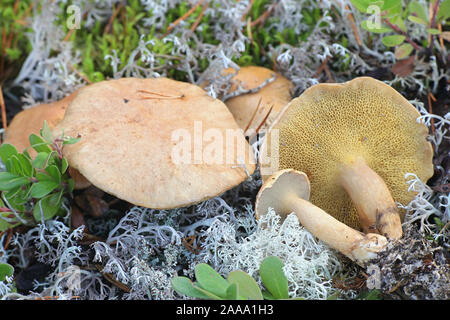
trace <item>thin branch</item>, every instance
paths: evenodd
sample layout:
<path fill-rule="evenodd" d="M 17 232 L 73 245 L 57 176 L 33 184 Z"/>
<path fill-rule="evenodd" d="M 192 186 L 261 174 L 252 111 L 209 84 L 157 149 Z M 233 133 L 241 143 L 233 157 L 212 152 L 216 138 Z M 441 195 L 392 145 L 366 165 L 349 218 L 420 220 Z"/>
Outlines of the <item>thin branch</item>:
<path fill-rule="evenodd" d="M 3 95 L 2 88 L 0 84 L 0 105 L 1 109 L 2 123 L 3 129 L 6 130 L 7 126 L 7 121 L 6 108 Z"/>
<path fill-rule="evenodd" d="M 252 28 L 253 27 L 261 23 L 264 24 L 266 20 L 272 12 L 278 3 L 279 2 L 275 2 L 259 17 L 254 21 L 251 24 Z"/>
<path fill-rule="evenodd" d="M 193 33 L 194 32 L 200 23 L 202 18 L 203 18 L 205 12 L 209 5 L 208 1 L 202 8 L 202 9 L 199 15 L 194 23 L 191 27 L 190 29 Z"/>
<path fill-rule="evenodd" d="M 416 50 L 420 51 L 422 48 L 422 47 L 412 40 L 407 33 L 403 31 L 399 28 L 393 24 L 387 19 L 383 19 L 384 22 L 392 29 L 397 33 L 401 35 L 405 36 L 405 40 L 411 44 Z"/>

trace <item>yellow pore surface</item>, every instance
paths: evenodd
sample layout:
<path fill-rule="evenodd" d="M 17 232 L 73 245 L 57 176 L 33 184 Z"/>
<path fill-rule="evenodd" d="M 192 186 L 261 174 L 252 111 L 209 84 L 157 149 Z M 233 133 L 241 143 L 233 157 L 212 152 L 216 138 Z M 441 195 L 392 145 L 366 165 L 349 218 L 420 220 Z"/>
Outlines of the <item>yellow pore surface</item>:
<path fill-rule="evenodd" d="M 307 173 L 311 183 L 311 194 L 310 201 L 341 221 L 354 228 L 360 228 L 357 212 L 349 197 L 339 182 L 339 169 L 342 164 L 349 164 L 357 157 L 362 157 L 368 166 L 384 179 L 395 201 L 405 205 L 414 198 L 415 193 L 409 192 L 405 177 L 405 173 L 415 173 L 425 183 L 433 174 L 431 145 L 426 139 L 428 131 L 427 126 L 416 122 L 419 114 L 409 102 L 391 87 L 373 78 L 361 77 L 343 84 L 321 84 L 311 87 L 287 106 L 278 122 L 272 129 L 279 129 L 279 169 L 292 168 Z M 267 143 L 271 143 L 269 134 Z"/>

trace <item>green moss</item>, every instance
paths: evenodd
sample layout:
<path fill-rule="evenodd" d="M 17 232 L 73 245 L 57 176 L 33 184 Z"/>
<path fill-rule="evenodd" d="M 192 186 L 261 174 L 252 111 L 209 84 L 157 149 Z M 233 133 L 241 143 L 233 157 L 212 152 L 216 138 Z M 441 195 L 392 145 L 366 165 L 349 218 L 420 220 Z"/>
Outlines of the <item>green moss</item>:
<path fill-rule="evenodd" d="M 31 9 L 30 6 L 31 0 L 18 1 L 16 0 L 4 0 L 0 2 L 0 84 L 16 75 L 19 70 L 16 66 L 21 64 L 31 50 L 30 44 L 24 34 L 30 30 L 24 20 L 29 14 Z"/>
<path fill-rule="evenodd" d="M 94 83 L 114 76 L 110 61 L 104 58 L 108 55 L 112 55 L 114 50 L 120 60 L 119 71 L 127 65 L 133 52 L 138 47 L 141 35 L 145 35 L 144 41 L 154 40 L 154 45 L 148 45 L 149 50 L 158 56 L 158 62 L 162 65 L 167 62 L 163 56 L 171 55 L 173 43 L 169 42 L 165 43 L 159 38 L 161 34 L 172 34 L 176 35 L 175 30 L 168 30 L 172 23 L 187 13 L 193 7 L 188 1 L 184 1 L 179 5 L 168 10 L 164 25 L 162 30 L 156 30 L 154 26 L 148 27 L 144 25 L 145 19 L 152 16 L 152 11 L 147 11 L 139 0 L 130 0 L 125 7 L 116 6 L 113 10 L 115 17 L 102 22 L 98 21 L 92 26 L 87 28 L 85 19 L 81 19 L 80 29 L 70 30 L 65 22 L 67 18 L 67 8 L 71 3 L 60 3 L 61 13 L 55 23 L 60 24 L 69 41 L 73 42 L 73 48 L 80 53 L 81 61 L 78 65 L 74 65 L 75 69 Z M 302 13 L 307 24 L 312 28 L 298 36 L 291 27 L 280 31 L 275 28 L 270 28 L 271 24 L 278 23 L 277 19 L 269 16 L 264 22 L 251 27 L 251 36 L 252 40 L 240 57 L 233 57 L 234 62 L 240 65 L 259 65 L 273 68 L 273 58 L 268 55 L 267 51 L 269 47 L 275 47 L 284 43 L 295 45 L 307 39 L 321 15 L 321 11 L 317 8 L 310 11 L 303 9 Z M 0 3 L 0 8 L 5 8 L 1 14 L 4 19 L 0 20 L 0 26 L 7 26 L 7 31 L 13 28 L 17 28 L 18 39 L 16 47 L 6 49 L 8 58 L 12 61 L 17 61 L 27 56 L 31 49 L 24 33 L 28 29 L 14 22 L 28 11 L 32 0 L 18 1 L 18 14 L 11 14 L 16 0 L 7 0 Z M 216 45 L 220 43 L 211 29 L 210 24 L 211 18 L 210 14 L 203 14 L 195 31 L 200 42 Z M 255 0 L 247 16 L 254 22 L 263 15 L 273 2 L 269 0 Z M 199 5 L 184 21 L 189 29 L 196 23 L 203 11 L 203 5 Z M 176 69 L 177 61 L 171 59 L 170 63 L 176 67 L 169 71 L 168 76 L 178 80 L 186 80 L 186 73 Z M 198 60 L 202 72 L 209 66 L 209 58 L 205 57 Z M 135 62 L 138 66 L 143 66 L 143 62 L 136 57 Z M 192 48 L 196 48 L 197 44 L 192 41 L 187 44 Z"/>

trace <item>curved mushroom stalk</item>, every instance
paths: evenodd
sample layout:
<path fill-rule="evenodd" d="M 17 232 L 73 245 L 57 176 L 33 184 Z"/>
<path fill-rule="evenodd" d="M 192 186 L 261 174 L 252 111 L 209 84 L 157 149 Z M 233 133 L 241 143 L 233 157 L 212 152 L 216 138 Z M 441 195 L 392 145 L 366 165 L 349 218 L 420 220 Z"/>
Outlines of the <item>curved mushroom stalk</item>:
<path fill-rule="evenodd" d="M 341 184 L 347 192 L 355 205 L 359 215 L 361 225 L 364 232 L 370 232 L 379 233 L 391 239 L 398 239 L 402 237 L 402 233 L 401 220 L 396 205 L 386 184 L 382 178 L 366 164 L 362 158 L 358 158 L 353 161 L 342 166 L 339 176 L 339 180 Z"/>
<path fill-rule="evenodd" d="M 309 202 L 309 182 L 306 174 L 292 169 L 286 169 L 278 172 L 266 181 L 259 192 L 256 201 L 256 214 L 257 218 L 262 215 L 267 213 L 267 208 L 272 207 L 277 212 L 284 216 L 294 211 L 300 223 L 312 234 L 360 265 L 363 265 L 370 260 L 375 258 L 378 252 L 382 250 L 388 243 L 386 237 L 375 233 L 364 234 L 351 228 L 333 217 L 318 207 Z"/>

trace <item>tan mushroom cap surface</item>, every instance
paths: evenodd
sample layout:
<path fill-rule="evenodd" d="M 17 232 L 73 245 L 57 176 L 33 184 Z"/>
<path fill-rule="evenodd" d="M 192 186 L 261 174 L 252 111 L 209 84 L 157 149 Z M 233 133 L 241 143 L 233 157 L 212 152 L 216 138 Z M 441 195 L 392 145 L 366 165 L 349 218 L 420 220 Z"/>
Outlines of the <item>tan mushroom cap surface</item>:
<path fill-rule="evenodd" d="M 198 86 L 165 78 L 147 79 L 124 78 L 96 83 L 83 89 L 69 106 L 63 120 L 54 128 L 58 133 L 63 129 L 66 135 L 81 136 L 81 140 L 73 145 L 66 145 L 63 151 L 70 165 L 78 170 L 98 188 L 130 203 L 156 209 L 166 209 L 186 206 L 197 203 L 220 194 L 244 181 L 247 177 L 245 168 L 239 165 L 244 163 L 249 174 L 253 173 L 255 167 L 253 154 L 251 149 L 226 106 L 220 101 L 209 96 Z M 235 135 L 235 139 L 226 139 L 227 130 L 231 130 Z M 243 150 L 244 159 L 238 160 L 238 153 Z M 210 154 L 218 155 L 223 152 L 223 157 L 206 156 Z"/>
<path fill-rule="evenodd" d="M 29 137 L 32 133 L 39 135 L 41 129 L 45 120 L 47 122 L 50 128 L 52 128 L 61 121 L 64 116 L 67 107 L 74 98 L 78 92 L 78 90 L 64 98 L 53 103 L 43 104 L 24 110 L 16 114 L 5 131 L 3 143 L 13 144 L 20 153 L 30 146 Z M 81 174 L 72 168 L 69 168 L 69 172 L 74 180 L 76 189 L 80 189 L 88 187 L 91 184 Z M 35 150 L 29 147 L 28 152 L 33 159 L 37 154 Z"/>
<path fill-rule="evenodd" d="M 247 128 L 248 124 L 252 122 L 248 128 L 256 130 L 270 111 L 269 115 L 263 126 L 261 131 L 267 129 L 280 112 L 292 98 L 290 92 L 294 85 L 291 81 L 279 74 L 267 68 L 256 66 L 245 66 L 240 68 L 236 75 L 231 80 L 233 84 L 228 92 L 233 92 L 238 89 L 238 85 L 247 90 L 251 90 L 259 87 L 266 81 L 274 77 L 276 77 L 273 81 L 262 87 L 258 92 L 243 94 L 226 100 L 225 103 L 235 118 L 237 123 L 243 130 Z M 232 67 L 224 70 L 225 74 L 236 72 Z M 257 106 L 260 101 L 260 107 Z"/>
<path fill-rule="evenodd" d="M 311 202 L 346 224 L 354 228 L 360 228 L 360 223 L 357 211 L 349 196 L 339 182 L 338 173 L 342 165 L 350 164 L 361 159 L 384 180 L 394 200 L 406 206 L 415 196 L 415 192 L 409 192 L 405 177 L 405 173 L 414 173 L 425 183 L 433 174 L 431 143 L 426 140 L 428 132 L 427 126 L 416 121 L 420 114 L 405 98 L 392 88 L 380 81 L 367 77 L 360 77 L 342 84 L 318 84 L 308 89 L 299 97 L 292 100 L 271 128 L 279 133 L 279 169 L 291 168 L 305 172 L 309 177 L 311 184 Z M 269 133 L 263 146 L 264 150 L 270 150 L 271 134 Z"/>

